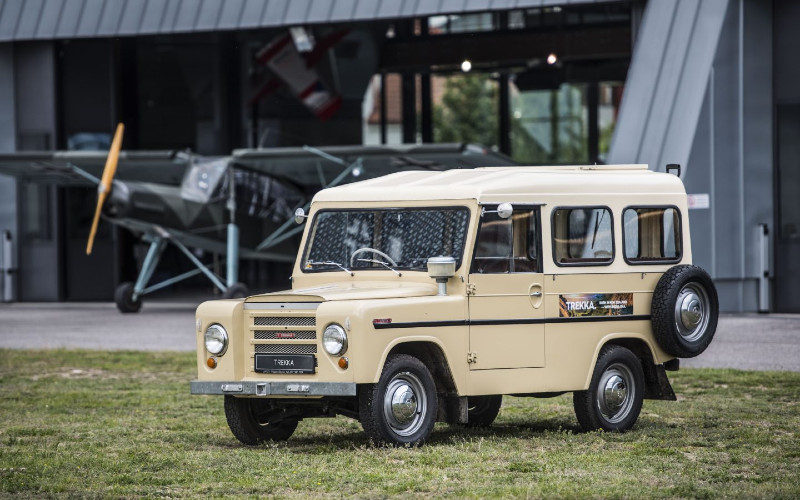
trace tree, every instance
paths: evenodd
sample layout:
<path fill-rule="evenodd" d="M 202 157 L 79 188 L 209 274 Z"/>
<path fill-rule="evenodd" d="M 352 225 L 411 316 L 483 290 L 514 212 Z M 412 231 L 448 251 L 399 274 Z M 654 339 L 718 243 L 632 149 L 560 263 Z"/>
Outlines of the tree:
<path fill-rule="evenodd" d="M 441 104 L 435 106 L 433 119 L 434 129 L 434 141 L 439 142 L 464 142 L 475 143 L 490 147 L 496 147 L 498 143 L 498 98 L 497 83 L 481 74 L 469 74 L 450 77 L 447 81 Z"/>

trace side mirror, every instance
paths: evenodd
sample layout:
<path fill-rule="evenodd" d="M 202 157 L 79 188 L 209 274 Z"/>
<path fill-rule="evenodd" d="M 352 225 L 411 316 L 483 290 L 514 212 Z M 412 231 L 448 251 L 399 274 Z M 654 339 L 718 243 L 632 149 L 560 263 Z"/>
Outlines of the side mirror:
<path fill-rule="evenodd" d="M 456 267 L 456 260 L 451 256 L 439 256 L 435 257 L 430 257 L 427 262 L 428 273 L 431 278 L 435 279 L 438 285 L 438 295 L 447 295 L 446 286 L 446 282 L 455 275 Z"/>
<path fill-rule="evenodd" d="M 513 213 L 513 207 L 511 203 L 506 202 L 499 204 L 497 210 L 488 211 L 483 208 L 481 212 L 481 217 L 487 213 L 497 213 L 500 218 L 504 219 L 508 219 Z"/>
<path fill-rule="evenodd" d="M 307 217 L 303 208 L 297 208 L 295 212 L 294 213 L 294 221 L 298 224 L 302 224 Z"/>

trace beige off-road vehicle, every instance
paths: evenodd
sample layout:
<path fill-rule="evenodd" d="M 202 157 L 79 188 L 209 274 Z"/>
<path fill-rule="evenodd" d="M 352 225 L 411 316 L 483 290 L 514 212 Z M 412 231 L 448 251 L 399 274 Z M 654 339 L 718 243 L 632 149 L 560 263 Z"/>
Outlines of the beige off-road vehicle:
<path fill-rule="evenodd" d="M 292 290 L 237 299 L 209 301 L 199 306 L 196 319 L 198 379 L 191 383 L 191 393 L 223 395 L 229 429 L 244 444 L 288 439 L 303 418 L 343 415 L 359 420 L 371 441 L 393 445 L 420 444 L 431 434 L 436 420 L 470 426 L 491 424 L 500 410 L 502 395 L 549 397 L 572 391 L 577 422 L 586 430 L 626 431 L 636 423 L 644 399 L 676 399 L 665 372 L 679 368 L 677 358 L 698 356 L 710 344 L 716 328 L 718 304 L 715 287 L 707 273 L 692 264 L 686 193 L 678 176 L 650 171 L 641 165 L 577 167 L 519 167 L 400 173 L 321 191 L 313 199 L 292 277 Z"/>

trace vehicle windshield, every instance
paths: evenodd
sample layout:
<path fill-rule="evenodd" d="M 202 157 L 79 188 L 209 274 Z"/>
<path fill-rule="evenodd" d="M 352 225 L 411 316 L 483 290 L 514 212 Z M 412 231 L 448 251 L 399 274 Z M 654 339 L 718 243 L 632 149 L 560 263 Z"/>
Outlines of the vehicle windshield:
<path fill-rule="evenodd" d="M 457 261 L 457 268 L 461 262 L 468 227 L 469 211 L 464 207 L 349 210 L 321 210 L 315 217 L 301 265 L 303 272 L 377 269 L 376 270 L 396 269 L 425 270 L 428 258 L 435 256 L 453 256 Z"/>

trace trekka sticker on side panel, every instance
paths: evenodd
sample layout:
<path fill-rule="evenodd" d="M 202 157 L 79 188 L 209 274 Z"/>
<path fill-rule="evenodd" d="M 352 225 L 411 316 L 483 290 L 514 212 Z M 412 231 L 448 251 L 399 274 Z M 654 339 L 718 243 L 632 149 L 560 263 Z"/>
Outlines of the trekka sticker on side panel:
<path fill-rule="evenodd" d="M 597 294 L 563 294 L 559 295 L 559 317 L 568 317 L 607 316 L 618 316 L 633 315 L 633 293 L 615 293 L 607 294 L 599 293 Z"/>

